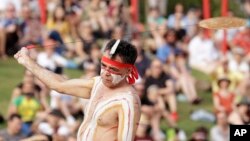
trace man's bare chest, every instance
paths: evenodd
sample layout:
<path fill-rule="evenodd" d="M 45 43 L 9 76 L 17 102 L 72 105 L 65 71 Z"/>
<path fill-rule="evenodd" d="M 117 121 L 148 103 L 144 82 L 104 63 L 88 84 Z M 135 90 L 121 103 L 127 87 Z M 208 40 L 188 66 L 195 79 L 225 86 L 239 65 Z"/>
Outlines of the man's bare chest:
<path fill-rule="evenodd" d="M 108 96 L 101 93 L 99 93 L 89 102 L 88 109 L 84 112 L 86 112 L 86 118 L 87 122 L 85 123 L 95 123 L 99 126 L 111 126 L 118 123 L 118 110 L 121 105 L 120 105 L 114 102 L 118 100 L 112 96 Z"/>

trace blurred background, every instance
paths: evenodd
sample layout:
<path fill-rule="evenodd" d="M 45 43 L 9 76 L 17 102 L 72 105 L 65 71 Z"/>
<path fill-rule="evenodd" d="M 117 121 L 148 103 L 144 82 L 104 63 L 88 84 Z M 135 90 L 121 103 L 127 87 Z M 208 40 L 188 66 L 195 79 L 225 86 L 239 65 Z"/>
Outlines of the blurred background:
<path fill-rule="evenodd" d="M 49 89 L 41 82 L 14 60 L 13 56 L 22 46 L 35 45 L 36 49 L 31 49 L 31 56 L 38 64 L 47 69 L 68 78 L 89 78 L 99 75 L 102 47 L 111 39 L 121 39 L 129 41 L 136 46 L 139 54 L 135 64 L 141 77 L 134 85 L 142 102 L 142 113 L 135 140 L 158 141 L 229 141 L 229 124 L 236 124 L 241 125 L 250 123 L 250 81 L 249 77 L 250 51 L 250 24 L 238 29 L 218 30 L 207 30 L 198 27 L 197 23 L 203 19 L 219 16 L 239 17 L 248 19 L 250 15 L 250 0 L 244 0 L 155 0 L 1 0 L 0 9 L 0 141 L 38 140 L 75 141 L 78 128 L 84 117 L 83 109 L 89 100 L 64 95 Z"/>

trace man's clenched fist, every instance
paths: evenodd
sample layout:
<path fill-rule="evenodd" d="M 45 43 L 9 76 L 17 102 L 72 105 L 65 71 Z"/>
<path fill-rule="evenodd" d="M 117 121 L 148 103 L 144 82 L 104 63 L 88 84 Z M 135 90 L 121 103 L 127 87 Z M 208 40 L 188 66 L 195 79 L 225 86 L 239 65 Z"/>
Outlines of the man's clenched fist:
<path fill-rule="evenodd" d="M 27 63 L 31 58 L 29 56 L 29 52 L 27 48 L 26 47 L 22 47 L 22 49 L 15 54 L 14 57 L 18 62 L 20 64 L 25 65 L 25 63 Z"/>

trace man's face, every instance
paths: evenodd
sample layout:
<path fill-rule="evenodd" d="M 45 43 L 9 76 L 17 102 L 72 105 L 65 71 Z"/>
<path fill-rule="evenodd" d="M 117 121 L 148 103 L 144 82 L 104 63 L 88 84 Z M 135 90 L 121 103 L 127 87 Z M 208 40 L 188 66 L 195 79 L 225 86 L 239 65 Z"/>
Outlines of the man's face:
<path fill-rule="evenodd" d="M 18 134 L 19 133 L 21 129 L 22 123 L 21 119 L 17 118 L 15 118 L 10 121 L 8 121 L 8 127 L 14 134 Z"/>
<path fill-rule="evenodd" d="M 175 34 L 174 32 L 170 32 L 167 36 L 166 39 L 169 44 L 171 44 L 175 43 L 176 39 Z"/>
<path fill-rule="evenodd" d="M 47 117 L 47 121 L 51 126 L 51 127 L 55 128 L 58 124 L 60 120 L 61 119 L 53 115 L 49 114 Z"/>
<path fill-rule="evenodd" d="M 114 87 L 116 86 L 125 79 L 128 74 L 128 68 L 119 68 L 111 64 L 109 64 L 105 62 L 101 62 L 101 72 L 100 74 L 104 85 L 108 87 Z M 121 62 L 122 64 L 122 61 L 120 57 L 118 56 L 116 56 L 114 60 L 115 61 Z M 106 52 L 104 56 L 109 58 L 107 54 L 109 53 Z"/>
<path fill-rule="evenodd" d="M 153 77 L 154 76 L 158 76 L 163 72 L 162 63 L 158 60 L 154 60 L 151 65 L 151 69 Z"/>
<path fill-rule="evenodd" d="M 11 19 L 15 17 L 15 14 L 16 10 L 14 5 L 12 4 L 8 4 L 6 10 L 6 17 L 9 19 Z"/>
<path fill-rule="evenodd" d="M 217 124 L 219 125 L 223 125 L 221 126 L 227 125 L 227 117 L 225 113 L 219 113 L 217 116 Z"/>
<path fill-rule="evenodd" d="M 25 93 L 33 93 L 34 91 L 34 83 L 32 82 L 25 82 L 24 84 L 23 82 L 22 92 Z"/>

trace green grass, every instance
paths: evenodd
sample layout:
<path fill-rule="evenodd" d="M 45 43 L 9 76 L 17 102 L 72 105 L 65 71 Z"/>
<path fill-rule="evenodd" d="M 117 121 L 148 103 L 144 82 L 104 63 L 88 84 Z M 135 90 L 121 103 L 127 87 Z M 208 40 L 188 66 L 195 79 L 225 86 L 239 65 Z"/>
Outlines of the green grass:
<path fill-rule="evenodd" d="M 25 70 L 24 67 L 23 67 L 17 63 L 15 59 L 11 58 L 7 60 L 0 60 L 0 114 L 6 116 L 7 110 L 10 102 L 10 98 L 12 93 L 12 91 L 16 86 L 16 85 L 20 83 L 23 77 L 24 71 Z M 71 78 L 76 78 L 80 76 L 81 76 L 82 72 L 77 70 L 66 70 L 65 73 Z M 0 128 L 4 126 L 5 124 L 4 125 L 0 125 Z"/>
<path fill-rule="evenodd" d="M 20 65 L 17 64 L 14 59 L 7 59 L 9 60 L 1 61 L 0 62 L 0 113 L 6 115 L 7 109 L 10 101 L 9 100 L 13 89 L 22 79 L 21 75 L 22 76 L 24 72 L 24 68 Z"/>
<path fill-rule="evenodd" d="M 4 115 L 6 115 L 7 110 L 10 102 L 9 100 L 13 89 L 19 82 L 21 82 L 24 71 L 24 67 L 18 64 L 13 58 L 3 61 L 0 60 L 0 113 Z M 209 128 L 213 125 L 212 123 L 202 122 L 191 121 L 190 118 L 190 112 L 196 109 L 201 109 L 199 108 L 205 109 L 209 111 L 212 111 L 212 100 L 210 92 L 198 91 L 200 96 L 203 100 L 202 104 L 197 106 L 193 106 L 188 103 L 184 102 L 179 102 L 178 105 L 179 121 L 178 125 L 181 129 L 185 130 L 188 136 L 190 137 L 191 133 L 198 127 L 200 126 L 204 126 Z M 82 75 L 82 72 L 77 70 L 66 70 L 65 72 L 69 77 L 70 78 L 76 78 Z M 201 81 L 209 81 L 210 79 L 205 75 L 197 71 L 193 71 L 192 73 L 196 79 L 197 79 Z M 167 128 L 166 124 L 163 120 L 162 124 L 162 128 L 165 129 Z M 0 128 L 5 126 L 5 123 L 4 125 L 0 125 Z"/>

